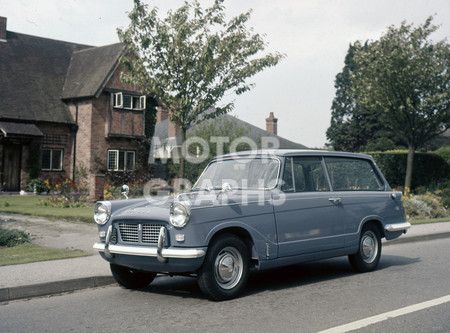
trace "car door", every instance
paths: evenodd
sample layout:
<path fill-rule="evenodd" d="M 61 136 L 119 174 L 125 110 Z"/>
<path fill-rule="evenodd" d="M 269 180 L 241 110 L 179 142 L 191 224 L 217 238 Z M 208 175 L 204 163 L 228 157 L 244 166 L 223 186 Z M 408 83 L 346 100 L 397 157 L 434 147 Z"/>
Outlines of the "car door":
<path fill-rule="evenodd" d="M 278 256 L 283 257 L 335 249 L 343 247 L 345 239 L 344 233 L 345 229 L 342 209 L 339 198 L 335 197 L 331 191 L 324 168 L 324 163 L 321 156 L 312 156 L 310 157 L 286 157 L 284 165 L 282 190 L 280 198 L 274 199 L 274 210 L 276 221 L 279 249 Z"/>
<path fill-rule="evenodd" d="M 368 159 L 330 156 L 324 158 L 332 188 L 335 196 L 340 198 L 343 212 L 343 217 L 346 222 L 345 228 L 346 238 L 346 246 L 356 246 L 359 239 L 359 233 L 362 222 L 369 219 L 380 220 L 388 219 L 390 216 L 385 216 L 385 212 L 390 212 L 394 210 L 396 206 L 392 198 L 385 190 L 385 183 L 372 162 Z"/>

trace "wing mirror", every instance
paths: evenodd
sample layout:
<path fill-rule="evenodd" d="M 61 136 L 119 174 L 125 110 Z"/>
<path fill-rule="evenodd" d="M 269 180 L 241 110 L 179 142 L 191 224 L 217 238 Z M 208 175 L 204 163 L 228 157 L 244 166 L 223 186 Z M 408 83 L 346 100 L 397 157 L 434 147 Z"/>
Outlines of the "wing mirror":
<path fill-rule="evenodd" d="M 122 184 L 121 193 L 125 198 L 126 199 L 128 199 L 129 191 L 129 186 L 125 184 L 123 186 Z"/>
<path fill-rule="evenodd" d="M 221 194 L 224 193 L 228 192 L 232 190 L 232 186 L 228 183 L 223 183 L 222 188 L 217 195 L 217 200 Z"/>

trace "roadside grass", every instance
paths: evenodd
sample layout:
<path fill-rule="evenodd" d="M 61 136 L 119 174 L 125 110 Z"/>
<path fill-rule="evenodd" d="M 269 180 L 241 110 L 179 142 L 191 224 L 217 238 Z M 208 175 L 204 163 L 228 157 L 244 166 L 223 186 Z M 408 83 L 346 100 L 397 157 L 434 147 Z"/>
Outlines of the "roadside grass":
<path fill-rule="evenodd" d="M 427 219 L 413 219 L 409 221 L 412 225 L 419 224 L 437 223 L 440 222 L 450 222 L 450 216 L 448 217 L 435 218 Z"/>
<path fill-rule="evenodd" d="M 85 222 L 93 222 L 93 205 L 85 207 L 74 207 L 68 208 L 56 207 L 40 205 L 40 202 L 47 200 L 50 197 L 37 195 L 23 196 L 14 195 L 10 196 L 0 196 L 0 212 L 39 216 L 70 220 L 79 220 Z"/>
<path fill-rule="evenodd" d="M 0 266 L 12 265 L 29 263 L 33 262 L 63 259 L 80 257 L 90 255 L 86 253 L 78 250 L 58 249 L 43 247 L 28 243 L 24 243 L 13 247 L 6 247 L 0 248 Z"/>

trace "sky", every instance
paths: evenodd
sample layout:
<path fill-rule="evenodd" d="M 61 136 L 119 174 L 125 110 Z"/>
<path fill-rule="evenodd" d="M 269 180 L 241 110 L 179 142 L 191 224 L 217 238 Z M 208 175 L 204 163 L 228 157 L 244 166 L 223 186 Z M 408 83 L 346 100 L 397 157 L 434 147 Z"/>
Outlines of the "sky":
<path fill-rule="evenodd" d="M 335 95 L 334 79 L 342 69 L 349 44 L 357 41 L 378 40 L 391 24 L 398 27 L 403 21 L 417 25 L 424 23 L 427 17 L 434 15 L 434 23 L 441 26 L 432 36 L 434 42 L 450 37 L 450 0 L 255 0 L 225 0 L 227 19 L 252 8 L 252 16 L 248 26 L 253 28 L 256 33 L 265 34 L 268 51 L 277 51 L 288 55 L 276 66 L 265 70 L 248 80 L 256 85 L 254 89 L 239 96 L 226 96 L 235 100 L 235 108 L 231 114 L 243 120 L 265 129 L 265 120 L 272 111 L 278 120 L 278 135 L 311 148 L 322 148 L 327 141 L 325 133 L 330 123 L 332 101 Z M 126 27 L 129 23 L 127 12 L 132 11 L 133 0 L 0 0 L 0 16 L 7 17 L 7 30 L 42 37 L 96 46 L 112 44 L 119 41 L 116 31 L 118 27 Z M 141 0 L 151 7 L 158 6 L 160 15 L 164 16 L 167 10 L 178 8 L 183 0 Z M 199 0 L 203 6 L 210 6 L 214 0 Z"/>

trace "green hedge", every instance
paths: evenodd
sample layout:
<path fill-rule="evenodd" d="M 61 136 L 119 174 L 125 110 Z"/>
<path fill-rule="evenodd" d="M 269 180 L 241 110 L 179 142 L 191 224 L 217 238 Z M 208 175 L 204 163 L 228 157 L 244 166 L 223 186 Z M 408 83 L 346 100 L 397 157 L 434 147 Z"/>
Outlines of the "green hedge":
<path fill-rule="evenodd" d="M 440 156 L 450 165 L 450 146 L 446 147 L 442 147 L 435 151 L 436 154 Z"/>
<path fill-rule="evenodd" d="M 431 153 L 419 153 L 417 152 L 414 157 L 413 173 L 411 185 L 412 189 L 414 189 L 420 186 L 428 187 L 432 187 L 449 180 L 450 178 L 450 165 L 439 155 Z M 400 152 L 374 152 L 368 154 L 372 155 L 391 187 L 402 187 L 404 184 L 406 172 L 407 156 L 407 152 L 402 151 Z"/>

